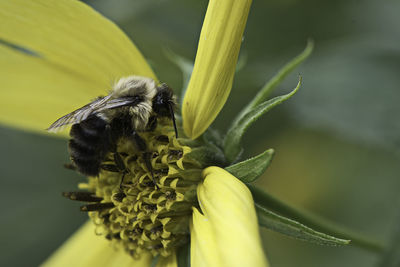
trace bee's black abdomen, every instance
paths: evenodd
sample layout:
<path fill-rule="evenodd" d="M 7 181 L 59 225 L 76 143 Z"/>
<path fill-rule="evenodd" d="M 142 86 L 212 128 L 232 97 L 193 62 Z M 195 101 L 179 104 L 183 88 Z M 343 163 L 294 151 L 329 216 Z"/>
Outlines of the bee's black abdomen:
<path fill-rule="evenodd" d="M 87 176 L 96 176 L 99 174 L 100 170 L 100 168 L 101 160 L 97 159 L 93 160 L 86 160 L 82 158 L 75 158 L 73 157 L 71 158 L 75 165 L 76 165 L 79 172 Z"/>
<path fill-rule="evenodd" d="M 80 123 L 74 124 L 71 129 L 70 134 L 71 138 L 69 142 L 69 147 L 71 159 L 77 168 L 78 171 L 83 174 L 89 176 L 97 176 L 100 171 L 100 166 L 111 146 L 110 142 L 109 129 L 107 126 L 107 122 L 101 118 L 94 115 Z"/>
<path fill-rule="evenodd" d="M 73 138 L 78 138 L 77 142 L 87 144 L 94 144 L 98 143 L 101 136 L 99 136 L 99 132 L 101 132 L 105 130 L 103 129 L 96 129 L 96 130 L 86 127 L 80 124 L 76 124 L 71 127 L 70 136 Z"/>
<path fill-rule="evenodd" d="M 91 159 L 98 158 L 97 152 L 96 143 L 90 144 L 84 144 L 81 139 L 79 142 L 76 141 L 78 138 L 74 139 L 70 139 L 69 142 L 70 156 L 73 158 L 80 158 Z"/>

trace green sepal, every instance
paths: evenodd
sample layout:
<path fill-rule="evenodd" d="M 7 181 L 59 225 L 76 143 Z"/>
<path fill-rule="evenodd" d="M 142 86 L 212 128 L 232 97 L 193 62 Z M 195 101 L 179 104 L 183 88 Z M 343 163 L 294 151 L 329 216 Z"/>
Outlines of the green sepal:
<path fill-rule="evenodd" d="M 341 239 L 316 231 L 298 222 L 277 214 L 268 210 L 257 204 L 255 204 L 259 223 L 262 226 L 272 230 L 300 240 L 306 241 L 317 244 L 321 245 L 336 246 L 346 245 L 350 243 L 350 240 Z"/>
<path fill-rule="evenodd" d="M 180 95 L 180 99 L 181 105 L 184 98 L 185 93 L 193 70 L 194 64 L 194 62 L 188 59 L 177 54 L 171 50 L 169 49 L 164 49 L 164 53 L 169 60 L 174 63 L 181 70 L 182 74 L 182 86 Z"/>
<path fill-rule="evenodd" d="M 235 122 L 228 131 L 224 141 L 224 149 L 226 158 L 229 162 L 233 162 L 238 156 L 241 150 L 241 140 L 243 135 L 246 131 L 256 120 L 274 107 L 280 104 L 295 94 L 301 86 L 302 79 L 303 78 L 299 77 L 299 81 L 295 89 L 291 92 L 285 95 L 279 96 L 266 101 L 262 103 L 251 109 Z"/>
<path fill-rule="evenodd" d="M 314 44 L 312 40 L 308 40 L 306 47 L 299 55 L 294 58 L 280 69 L 261 89 L 253 99 L 239 114 L 236 120 L 242 117 L 246 113 L 261 103 L 267 100 L 267 99 L 272 92 L 283 80 L 290 73 L 310 56 L 313 50 Z"/>
<path fill-rule="evenodd" d="M 226 160 L 224 156 L 224 153 L 216 146 L 212 144 L 207 144 L 207 146 L 192 148 L 191 152 L 185 155 L 185 159 L 194 161 L 199 163 L 199 164 L 204 167 L 217 165 L 215 166 L 225 166 L 227 165 Z"/>
<path fill-rule="evenodd" d="M 225 169 L 234 176 L 241 180 L 242 182 L 246 183 L 250 183 L 254 181 L 262 175 L 265 171 L 269 165 L 271 161 L 274 154 L 274 149 L 269 149 L 264 152 L 252 158 L 246 160 L 227 167 Z"/>
<path fill-rule="evenodd" d="M 211 144 L 216 146 L 222 149 L 223 145 L 223 139 L 218 131 L 215 130 L 211 128 L 208 128 L 204 134 L 202 135 L 203 139 L 203 141 L 207 143 L 207 144 Z"/>
<path fill-rule="evenodd" d="M 193 186 L 191 187 L 187 187 L 188 189 L 184 194 L 184 200 L 190 202 L 197 203 L 197 186 Z"/>
<path fill-rule="evenodd" d="M 255 205 L 283 216 L 299 222 L 322 233 L 344 239 L 352 240 L 351 241 L 350 245 L 359 247 L 376 253 L 380 253 L 383 251 L 384 247 L 379 241 L 368 238 L 361 234 L 337 225 L 318 216 L 304 210 L 292 207 L 276 198 L 259 188 L 251 184 L 247 184 L 254 198 Z"/>
<path fill-rule="evenodd" d="M 170 219 L 163 227 L 163 228 L 165 231 L 179 235 L 180 234 L 189 234 L 190 232 L 190 230 L 188 226 L 191 218 L 190 216 L 172 216 L 174 217 L 170 217 Z"/>
<path fill-rule="evenodd" d="M 196 139 L 194 140 L 186 138 L 182 138 L 180 137 L 176 140 L 178 140 L 180 145 L 184 146 L 195 147 L 199 147 L 203 145 L 203 143 Z"/>

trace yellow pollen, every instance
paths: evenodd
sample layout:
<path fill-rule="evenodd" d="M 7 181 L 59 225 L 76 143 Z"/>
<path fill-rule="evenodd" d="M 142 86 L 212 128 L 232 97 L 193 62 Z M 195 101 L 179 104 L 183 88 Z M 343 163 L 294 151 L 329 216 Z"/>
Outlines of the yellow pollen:
<path fill-rule="evenodd" d="M 125 171 L 115 166 L 114 153 L 110 153 L 102 164 L 104 167 L 101 171 L 99 177 L 90 177 L 87 185 L 82 186 L 96 197 L 102 199 L 100 203 L 85 206 L 92 220 L 96 226 L 96 234 L 105 236 L 117 247 L 121 247 L 135 258 L 139 258 L 142 251 L 148 251 L 154 255 L 169 256 L 175 248 L 188 242 L 189 232 L 189 220 L 191 216 L 193 206 L 197 206 L 196 188 L 201 179 L 201 171 L 205 166 L 189 156 L 193 148 L 180 143 L 185 143 L 185 139 L 176 140 L 174 131 L 169 120 L 160 120 L 155 131 L 139 133 L 147 145 L 147 152 L 139 152 L 133 142 L 127 139 L 120 140 L 117 151 L 125 166 Z M 151 164 L 151 171 L 146 163 L 146 156 Z"/>

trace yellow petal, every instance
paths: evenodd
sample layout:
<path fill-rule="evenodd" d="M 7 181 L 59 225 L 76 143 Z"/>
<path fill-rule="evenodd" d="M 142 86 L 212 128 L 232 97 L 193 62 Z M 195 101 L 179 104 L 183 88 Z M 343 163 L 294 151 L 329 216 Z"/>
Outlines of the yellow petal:
<path fill-rule="evenodd" d="M 59 117 L 70 112 L 86 103 L 95 96 L 93 93 L 97 88 L 95 84 L 76 77 L 66 72 L 63 72 L 40 59 L 27 56 L 7 48 L 0 45 L 0 122 L 11 126 L 35 131 L 41 133 L 48 133 L 44 130 Z"/>
<path fill-rule="evenodd" d="M 2 0 L 0 6 L 0 121 L 16 126 L 36 130 L 42 130 L 46 128 L 59 117 L 80 107 L 99 95 L 107 93 L 115 81 L 124 76 L 131 75 L 140 75 L 155 78 L 154 74 L 139 51 L 121 30 L 113 23 L 80 1 L 64 0 Z M 37 56 L 21 52 L 15 46 L 35 52 Z"/>
<path fill-rule="evenodd" d="M 111 242 L 107 241 L 104 237 L 96 236 L 94 232 L 95 229 L 92 222 L 87 222 L 48 259 L 41 265 L 45 267 L 65 267 L 69 266 L 80 267 L 90 267 L 94 266 L 111 267 L 113 266 L 118 267 L 126 267 L 130 266 L 135 267 L 149 267 L 152 259 L 150 254 L 145 254 L 138 260 L 134 260 L 132 257 L 122 250 L 116 250 L 111 246 Z"/>
<path fill-rule="evenodd" d="M 198 198 L 203 215 L 195 211 L 193 217 L 193 222 L 191 233 L 195 238 L 195 244 L 192 244 L 191 257 L 192 266 L 208 266 L 212 264 L 216 266 L 253 266 L 255 267 L 268 266 L 261 244 L 256 214 L 251 193 L 243 183 L 223 169 L 216 167 L 209 167 L 203 171 L 204 181 L 198 188 Z"/>
<path fill-rule="evenodd" d="M 167 257 L 164 257 L 160 256 L 156 266 L 159 267 L 176 267 L 178 266 L 177 262 L 176 253 L 173 253 L 173 254 Z"/>
<path fill-rule="evenodd" d="M 196 267 L 217 267 L 221 266 L 221 256 L 219 253 L 218 245 L 216 242 L 213 228 L 209 221 L 209 219 L 203 215 L 195 208 L 193 210 L 193 217 L 192 221 L 190 225 L 191 237 L 191 248 L 190 252 L 191 260 L 191 266 Z"/>
<path fill-rule="evenodd" d="M 242 37 L 252 0 L 210 0 L 201 32 L 193 71 L 183 103 L 183 125 L 186 135 L 194 139 L 201 135 L 209 126 L 213 121 L 225 103 L 231 89 L 240 46 L 242 41 Z"/>

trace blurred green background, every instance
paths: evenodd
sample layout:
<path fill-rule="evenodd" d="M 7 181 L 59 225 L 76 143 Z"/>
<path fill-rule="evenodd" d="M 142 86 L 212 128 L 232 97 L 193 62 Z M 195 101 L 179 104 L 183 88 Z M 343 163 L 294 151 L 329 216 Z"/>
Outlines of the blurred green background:
<path fill-rule="evenodd" d="M 310 37 L 315 40 L 315 50 L 311 57 L 277 89 L 276 94 L 286 93 L 295 86 L 299 72 L 303 77 L 303 86 L 299 93 L 282 105 L 270 112 L 248 131 L 244 141 L 245 156 L 255 155 L 271 147 L 276 150 L 276 155 L 270 167 L 259 182 L 267 191 L 294 206 L 304 208 L 344 226 L 351 228 L 386 243 L 399 226 L 400 188 L 399 150 L 400 146 L 400 87 L 400 1 L 349 0 L 329 1 L 305 0 L 254 0 L 242 45 L 241 57 L 246 58 L 246 64 L 236 76 L 233 89 L 226 105 L 213 125 L 215 129 L 225 131 L 236 114 L 252 97 L 257 91 L 282 65 L 301 51 Z M 62 168 L 62 164 L 68 162 L 66 140 L 36 135 L 0 126 L 0 168 L 2 173 L 0 199 L 3 204 L 0 233 L 2 246 L 0 266 L 37 266 L 70 236 L 88 217 L 79 211 L 79 205 L 61 197 L 61 192 L 75 189 L 77 182 L 84 181 L 83 177 Z M 208 1 L 168 0 L 99 0 L 87 2 L 104 15 L 117 23 L 133 40 L 149 61 L 160 79 L 177 89 L 181 88 L 182 80 L 180 71 L 165 55 L 164 49 L 169 49 L 189 59 L 194 59 L 197 41 Z M 264 229 L 262 233 L 264 246 L 272 267 L 298 266 L 379 266 L 380 256 L 355 247 L 324 247 L 295 240 Z"/>

